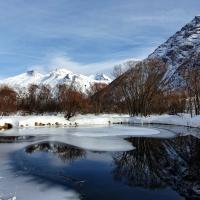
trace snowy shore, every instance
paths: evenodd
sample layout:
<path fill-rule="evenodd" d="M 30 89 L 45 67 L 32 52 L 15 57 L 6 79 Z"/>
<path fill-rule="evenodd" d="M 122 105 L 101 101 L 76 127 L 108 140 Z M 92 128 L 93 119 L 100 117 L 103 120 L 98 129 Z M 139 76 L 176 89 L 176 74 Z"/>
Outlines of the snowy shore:
<path fill-rule="evenodd" d="M 61 126 L 65 127 L 69 127 L 91 125 L 105 125 L 121 123 L 120 124 L 126 123 L 135 124 L 160 124 L 175 125 L 193 127 L 200 127 L 200 116 L 196 116 L 191 118 L 189 114 L 173 115 L 153 115 L 146 117 L 129 117 L 128 115 L 108 114 L 94 115 L 90 114 L 88 115 L 79 115 L 70 119 L 71 120 L 66 120 L 63 115 L 56 115 L 58 116 L 51 115 L 47 115 L 39 116 L 41 115 L 19 116 L 20 115 L 0 117 L 0 126 L 6 125 L 4 123 L 10 124 L 14 127 L 20 128 L 29 127 L 43 127 L 41 126 L 50 127 Z"/>

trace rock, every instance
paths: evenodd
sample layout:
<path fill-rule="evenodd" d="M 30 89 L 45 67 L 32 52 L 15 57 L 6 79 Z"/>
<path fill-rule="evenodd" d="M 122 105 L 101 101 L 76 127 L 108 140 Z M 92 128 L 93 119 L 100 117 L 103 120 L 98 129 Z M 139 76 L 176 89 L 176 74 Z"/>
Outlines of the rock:
<path fill-rule="evenodd" d="M 44 126 L 46 125 L 40 122 L 39 125 L 40 126 Z"/>
<path fill-rule="evenodd" d="M 56 126 L 60 126 L 61 124 L 57 122 L 55 124 Z"/>
<path fill-rule="evenodd" d="M 9 123 L 5 123 L 4 125 L 4 129 L 9 129 L 13 128 L 13 125 Z"/>
<path fill-rule="evenodd" d="M 9 123 L 6 123 L 2 126 L 0 126 L 0 130 L 7 130 L 13 128 L 13 125 Z"/>

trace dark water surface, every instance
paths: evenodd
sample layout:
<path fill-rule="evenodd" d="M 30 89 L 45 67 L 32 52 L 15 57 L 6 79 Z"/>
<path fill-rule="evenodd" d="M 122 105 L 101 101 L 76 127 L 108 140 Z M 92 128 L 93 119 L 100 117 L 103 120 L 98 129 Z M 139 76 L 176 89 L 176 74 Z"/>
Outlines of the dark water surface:
<path fill-rule="evenodd" d="M 165 138 L 143 137 L 130 137 L 125 139 L 136 148 L 130 151 L 120 152 L 92 151 L 62 142 L 46 140 L 29 144 L 24 148 L 12 154 L 12 170 L 20 172 L 22 176 L 32 176 L 32 181 L 39 182 L 46 182 L 49 188 L 58 185 L 73 189 L 79 193 L 82 199 L 93 199 L 100 200 L 104 199 L 127 200 L 159 200 L 200 199 L 200 140 L 195 136 L 183 134 L 177 134 L 176 137 Z M 198 129 L 195 129 L 195 134 L 198 134 Z M 167 130 L 171 127 L 166 126 Z M 190 133 L 192 130 L 188 130 Z"/>

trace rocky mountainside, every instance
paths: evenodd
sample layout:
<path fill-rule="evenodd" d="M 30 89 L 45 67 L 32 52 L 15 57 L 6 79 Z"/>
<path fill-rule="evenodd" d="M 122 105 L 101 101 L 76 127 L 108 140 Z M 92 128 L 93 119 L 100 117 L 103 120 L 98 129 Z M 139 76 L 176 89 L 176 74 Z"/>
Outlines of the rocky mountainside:
<path fill-rule="evenodd" d="M 200 16 L 196 16 L 191 22 L 184 26 L 181 30 L 177 32 L 164 43 L 157 48 L 148 58 L 156 58 L 161 59 L 167 64 L 168 70 L 166 76 L 177 86 L 181 84 L 181 77 L 179 76 L 184 64 L 190 62 L 193 57 L 200 53 Z"/>
<path fill-rule="evenodd" d="M 8 85 L 12 87 L 18 91 L 26 91 L 28 87 L 32 84 L 41 85 L 49 85 L 52 89 L 56 87 L 57 84 L 63 84 L 70 85 L 73 83 L 79 89 L 83 92 L 84 92 L 90 88 L 93 84 L 97 83 L 108 84 L 112 81 L 109 77 L 104 74 L 100 74 L 88 76 L 83 75 L 79 74 L 76 74 L 68 70 L 60 68 L 50 72 L 46 74 L 42 74 L 38 72 L 33 70 L 16 76 L 10 77 L 0 81 L 0 84 L 4 84 Z"/>

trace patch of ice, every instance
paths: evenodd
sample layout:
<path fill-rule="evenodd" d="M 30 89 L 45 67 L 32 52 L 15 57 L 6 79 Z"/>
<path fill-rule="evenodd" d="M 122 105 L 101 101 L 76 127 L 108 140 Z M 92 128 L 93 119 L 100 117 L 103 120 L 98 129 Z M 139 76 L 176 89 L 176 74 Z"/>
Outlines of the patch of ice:
<path fill-rule="evenodd" d="M 101 137 L 118 136 L 124 136 L 122 137 L 131 136 L 145 136 L 159 134 L 160 132 L 161 131 L 150 128 L 135 127 L 127 126 L 111 126 L 106 129 L 100 129 L 96 128 L 92 131 L 88 131 L 90 130 L 87 128 L 84 130 L 73 133 L 73 135 L 79 136 L 92 137 Z"/>
<path fill-rule="evenodd" d="M 59 136 L 61 137 L 51 137 L 47 140 L 50 141 L 55 141 L 62 142 L 79 147 L 87 150 L 96 151 L 127 151 L 135 149 L 130 142 L 127 141 L 122 138 L 114 137 L 93 137 L 75 136 L 67 136 L 69 137 L 63 136 Z"/>

